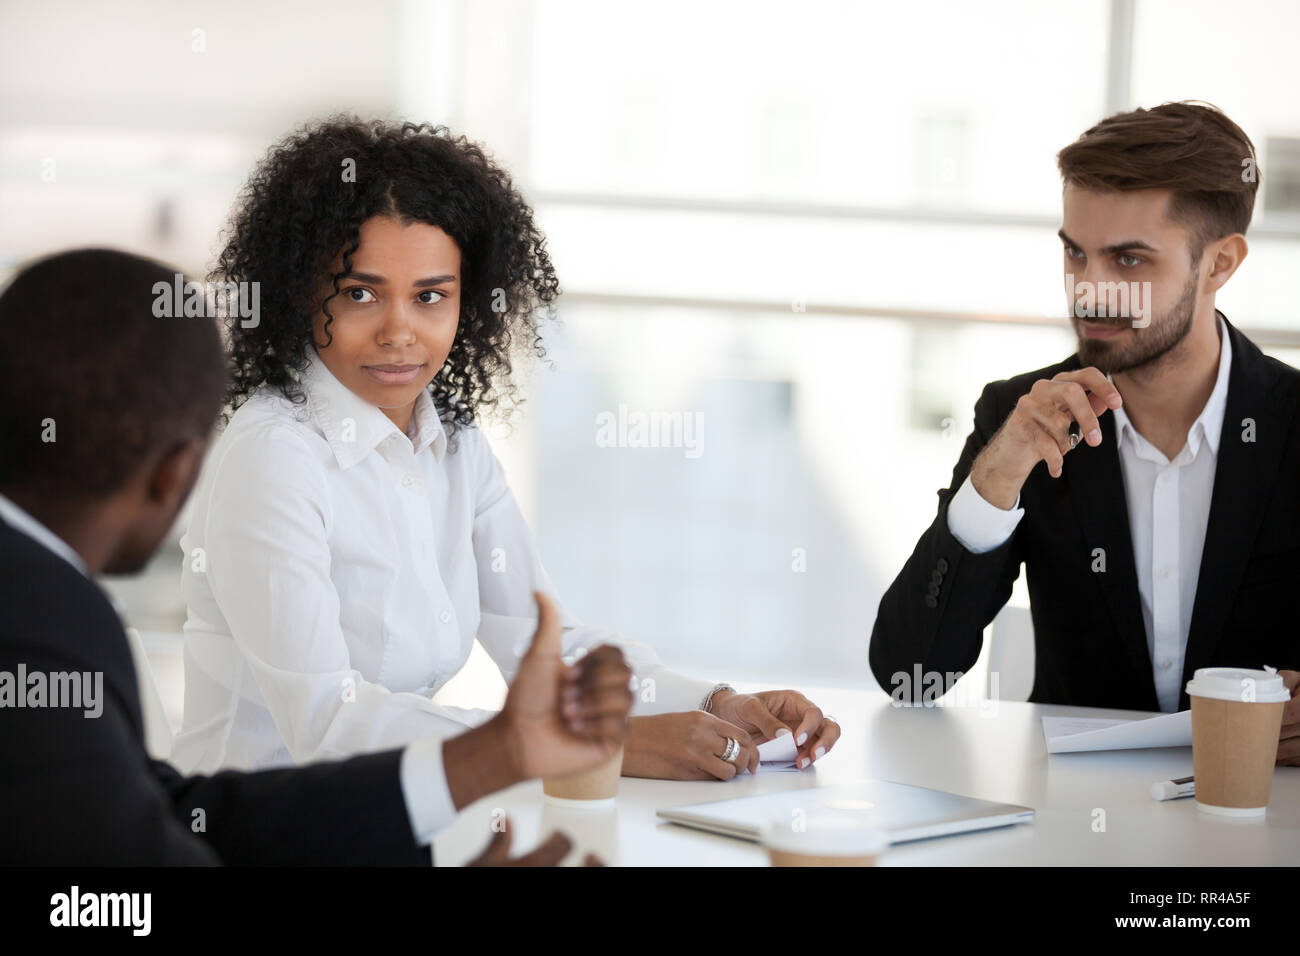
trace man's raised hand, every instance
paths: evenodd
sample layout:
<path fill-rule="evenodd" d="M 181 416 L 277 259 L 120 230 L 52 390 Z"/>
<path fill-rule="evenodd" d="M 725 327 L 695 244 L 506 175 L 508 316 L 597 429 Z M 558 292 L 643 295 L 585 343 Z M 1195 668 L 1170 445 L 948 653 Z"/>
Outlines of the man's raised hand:
<path fill-rule="evenodd" d="M 1028 392 L 1021 396 L 1016 406 L 973 463 L 970 475 L 971 483 L 983 499 L 1004 511 L 1014 506 L 1024 482 L 1037 464 L 1044 460 L 1052 477 L 1059 477 L 1063 469 L 1064 457 L 1080 439 L 1071 440 L 1071 425 L 1078 423 L 1081 440 L 1094 447 L 1102 442 L 1102 436 L 1098 416 L 1108 410 L 1122 407 L 1122 398 L 1114 385 L 1094 366 L 1036 381 Z"/>
<path fill-rule="evenodd" d="M 627 720 L 634 698 L 629 686 L 632 674 L 618 648 L 603 644 L 569 666 L 561 658 L 561 626 L 558 613 L 546 595 L 535 592 L 539 613 L 537 629 L 511 686 L 501 714 L 509 752 L 517 773 L 524 779 L 572 773 L 590 769 L 613 757 L 623 744 L 627 730 Z"/>

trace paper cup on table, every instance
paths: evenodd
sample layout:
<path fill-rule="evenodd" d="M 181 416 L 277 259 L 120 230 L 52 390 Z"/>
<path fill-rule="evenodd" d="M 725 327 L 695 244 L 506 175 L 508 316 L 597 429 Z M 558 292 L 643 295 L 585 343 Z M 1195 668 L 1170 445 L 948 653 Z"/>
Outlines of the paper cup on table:
<path fill-rule="evenodd" d="M 619 751 L 607 762 L 589 770 L 564 776 L 543 778 L 543 791 L 547 801 L 554 805 L 577 808 L 597 809 L 613 807 L 618 790 L 624 750 L 621 746 Z"/>
<path fill-rule="evenodd" d="M 586 806 L 576 808 L 555 803 L 548 796 L 541 809 L 538 838 L 544 841 L 552 832 L 561 832 L 572 842 L 572 850 L 562 862 L 562 866 L 583 866 L 587 854 L 594 854 L 606 866 L 617 866 L 620 861 L 619 832 L 619 811 L 616 805 L 596 813 Z"/>
<path fill-rule="evenodd" d="M 1264 814 L 1269 800 L 1280 733 L 1283 707 L 1291 697 L 1282 680 L 1273 669 L 1205 668 L 1197 670 L 1186 688 L 1191 703 L 1195 797 L 1199 809 L 1208 813 L 1231 816 L 1256 816 Z"/>
<path fill-rule="evenodd" d="M 768 851 L 771 865 L 779 867 L 826 866 L 844 867 L 859 866 L 874 866 L 888 846 L 888 835 L 853 814 L 821 813 L 796 821 L 784 818 L 773 819 L 762 829 L 760 839 Z"/>

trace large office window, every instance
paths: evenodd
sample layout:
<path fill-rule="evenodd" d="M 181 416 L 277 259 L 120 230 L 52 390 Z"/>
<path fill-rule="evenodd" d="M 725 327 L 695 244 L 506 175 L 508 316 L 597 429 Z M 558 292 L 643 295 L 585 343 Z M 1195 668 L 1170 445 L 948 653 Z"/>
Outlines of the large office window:
<path fill-rule="evenodd" d="M 1218 299 L 1222 309 L 1278 356 L 1300 356 L 1300 319 L 1289 284 L 1300 262 L 1300 121 L 1293 104 L 1300 68 L 1288 45 L 1300 31 L 1300 9 L 1286 1 L 1247 0 L 1226 10 L 1202 0 L 1122 0 L 877 3 L 665 2 L 637 9 L 591 0 L 396 0 L 367 7 L 363 42 L 349 44 L 331 27 L 356 11 L 334 0 L 194 6 L 157 1 L 113 9 L 90 3 L 0 8 L 9 53 L 0 64 L 0 271 L 51 247 L 108 241 L 204 270 L 240 183 L 267 145 L 307 119 L 338 111 L 443 122 L 484 142 L 507 164 L 537 209 L 566 292 L 548 336 L 553 364 L 531 369 L 513 431 L 491 430 L 563 601 L 580 616 L 654 643 L 673 664 L 711 676 L 867 684 L 866 642 L 878 600 L 934 513 L 984 382 L 1053 363 L 1072 351 L 1061 280 L 1057 151 L 1107 112 L 1174 99 L 1208 99 L 1235 117 L 1259 147 L 1263 187 L 1247 261 Z M 130 603 L 142 626 L 179 629 L 176 550 L 167 549 Z M 666 445 L 641 447 L 634 423 L 657 412 L 670 426 Z M 63 49 L 61 63 L 36 59 L 33 50 Z"/>
<path fill-rule="evenodd" d="M 529 417 L 538 536 L 561 593 L 582 614 L 651 640 L 673 659 L 721 677 L 742 670 L 809 680 L 869 682 L 865 647 L 878 600 L 931 518 L 970 425 L 972 407 L 984 382 L 1053 363 L 1073 351 L 1060 279 L 1058 150 L 1110 111 L 1176 98 L 1216 101 L 1253 134 L 1268 183 L 1269 143 L 1295 135 L 1288 91 L 1300 87 L 1300 74 L 1285 56 L 1256 55 L 1296 34 L 1293 9 L 1249 3 L 1234 15 L 1229 39 L 1181 4 L 1137 3 L 871 5 L 849 4 L 709 6 L 668 3 L 635 20 L 604 4 L 540 3 L 533 9 L 527 68 L 531 120 L 517 144 L 569 292 L 554 370 L 539 374 Z M 1285 358 L 1300 326 L 1283 286 L 1300 262 L 1300 229 L 1262 205 L 1250 260 L 1219 300 L 1224 311 Z M 620 410 L 698 415 L 704 434 L 698 458 L 677 449 L 602 446 L 596 422 Z M 1224 69 L 1205 69 L 1225 45 Z"/>

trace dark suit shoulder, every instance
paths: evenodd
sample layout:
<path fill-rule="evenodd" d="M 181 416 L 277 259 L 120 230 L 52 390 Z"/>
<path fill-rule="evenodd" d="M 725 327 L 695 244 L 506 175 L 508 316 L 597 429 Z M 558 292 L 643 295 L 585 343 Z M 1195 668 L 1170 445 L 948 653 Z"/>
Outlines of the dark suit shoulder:
<path fill-rule="evenodd" d="M 14 661 L 37 656 L 47 660 L 61 662 L 69 669 L 104 671 L 106 682 L 133 703 L 137 700 L 133 662 L 120 618 L 101 588 L 68 562 L 22 532 L 0 520 L 0 648 L 0 659 Z"/>
<path fill-rule="evenodd" d="M 1267 377 L 1267 386 L 1272 390 L 1281 390 L 1292 396 L 1300 395 L 1300 370 L 1279 359 L 1261 352 L 1261 363 L 1259 367 L 1263 369 Z"/>
<path fill-rule="evenodd" d="M 1289 435 L 1295 436 L 1296 430 L 1291 428 L 1297 406 L 1300 402 L 1300 371 L 1285 362 L 1265 354 L 1257 345 L 1225 319 L 1232 343 L 1232 367 L 1229 385 L 1229 413 L 1241 414 L 1260 419 L 1269 418 L 1283 426 Z"/>

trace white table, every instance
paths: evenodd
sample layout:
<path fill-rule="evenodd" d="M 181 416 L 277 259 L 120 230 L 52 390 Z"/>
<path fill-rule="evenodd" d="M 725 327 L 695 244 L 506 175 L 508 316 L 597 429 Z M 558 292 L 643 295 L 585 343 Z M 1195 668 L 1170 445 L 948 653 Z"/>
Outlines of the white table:
<path fill-rule="evenodd" d="M 521 784 L 471 805 L 434 841 L 437 865 L 460 865 L 480 853 L 489 836 L 493 814 L 504 810 L 511 820 L 515 852 L 530 849 L 553 828 L 566 831 L 578 848 L 565 862 L 574 862 L 582 850 L 593 849 L 611 865 L 766 866 L 766 854 L 756 844 L 664 823 L 655 816 L 658 808 L 875 777 L 1030 807 L 1036 811 L 1035 823 L 894 846 L 881 860 L 882 865 L 1300 865 L 1300 767 L 1276 768 L 1267 816 L 1252 821 L 1199 814 L 1192 798 L 1157 803 L 1149 795 L 1151 782 L 1192 775 L 1191 747 L 1047 755 L 1039 718 L 1048 715 L 1136 718 L 1150 715 L 1137 712 L 986 701 L 980 706 L 897 707 L 881 690 L 799 689 L 840 722 L 844 735 L 832 751 L 805 772 L 745 774 L 731 781 L 668 781 L 622 778 L 615 811 L 562 811 L 545 803 L 539 782 Z M 1094 828 L 1098 809 L 1104 811 L 1104 832 Z"/>

